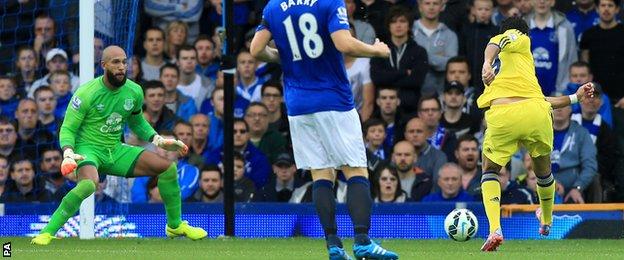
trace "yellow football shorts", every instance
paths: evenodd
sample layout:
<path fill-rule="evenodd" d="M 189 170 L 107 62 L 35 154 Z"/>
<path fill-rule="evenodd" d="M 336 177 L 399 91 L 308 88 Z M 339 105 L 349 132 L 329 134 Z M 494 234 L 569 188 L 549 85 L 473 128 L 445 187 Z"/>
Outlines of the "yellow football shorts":
<path fill-rule="evenodd" d="M 501 166 L 505 166 L 509 161 L 512 155 L 522 146 L 530 153 L 531 157 L 537 157 L 551 154 L 553 147 L 552 108 L 550 103 L 543 99 L 532 98 L 508 104 L 493 105 L 485 113 L 485 118 L 487 125 L 484 138 L 483 149 L 483 155 L 495 163 Z"/>

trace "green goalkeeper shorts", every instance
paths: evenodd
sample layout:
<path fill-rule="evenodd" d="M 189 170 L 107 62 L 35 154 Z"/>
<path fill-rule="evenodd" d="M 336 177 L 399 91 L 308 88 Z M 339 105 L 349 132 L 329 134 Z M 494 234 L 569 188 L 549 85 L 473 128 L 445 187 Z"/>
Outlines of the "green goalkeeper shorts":
<path fill-rule="evenodd" d="M 104 148 L 89 146 L 82 146 L 76 147 L 74 152 L 85 157 L 85 159 L 78 162 L 77 172 L 82 166 L 93 165 L 98 171 L 98 173 L 102 173 L 124 177 L 134 177 L 134 168 L 137 161 L 142 152 L 145 150 L 144 148 L 121 143 L 112 148 Z"/>

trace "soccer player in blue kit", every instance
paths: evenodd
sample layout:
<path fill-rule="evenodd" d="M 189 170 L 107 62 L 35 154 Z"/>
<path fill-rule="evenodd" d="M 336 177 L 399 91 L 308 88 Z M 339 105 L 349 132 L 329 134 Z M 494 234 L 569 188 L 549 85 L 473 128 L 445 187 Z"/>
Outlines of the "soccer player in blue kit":
<path fill-rule="evenodd" d="M 366 44 L 352 37 L 349 30 L 349 24 L 344 0 L 270 0 L 264 9 L 262 22 L 258 27 L 250 47 L 251 54 L 258 59 L 268 62 L 281 62 L 284 75 L 285 98 L 296 165 L 300 169 L 308 169 L 312 171 L 313 185 L 313 200 L 325 234 L 330 259 L 350 259 L 343 249 L 342 242 L 337 236 L 335 213 L 334 183 L 336 176 L 334 169 L 341 169 L 347 179 L 347 204 L 355 232 L 353 251 L 356 259 L 398 259 L 398 255 L 381 247 L 369 238 L 369 233 L 372 201 L 370 194 L 366 156 L 359 117 L 354 105 L 354 101 L 347 76 L 342 53 L 358 57 L 387 57 L 391 54 L 388 46 L 378 40 L 372 45 Z M 277 49 L 267 46 L 272 38 Z"/>

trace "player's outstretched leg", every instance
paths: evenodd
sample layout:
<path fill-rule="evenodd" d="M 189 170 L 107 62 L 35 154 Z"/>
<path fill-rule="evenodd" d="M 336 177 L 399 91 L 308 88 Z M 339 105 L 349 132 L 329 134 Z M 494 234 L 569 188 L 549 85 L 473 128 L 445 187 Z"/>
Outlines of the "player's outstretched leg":
<path fill-rule="evenodd" d="M 330 260 L 335 260 L 350 259 L 343 249 L 343 245 L 340 239 L 337 235 L 337 227 L 335 217 L 335 212 L 336 204 L 334 194 L 333 181 L 326 179 L 314 178 L 316 179 L 313 183 L 312 191 L 313 201 L 321 224 L 323 228 Z M 331 170 L 313 170 L 313 176 L 325 175 L 326 172 L 331 172 Z M 328 173 L 329 175 L 333 175 L 333 173 Z"/>
<path fill-rule="evenodd" d="M 55 237 L 56 232 L 66 223 L 68 219 L 76 213 L 80 207 L 82 201 L 96 191 L 96 184 L 91 179 L 83 179 L 62 199 L 61 203 L 50 219 L 50 221 L 41 231 L 38 235 L 31 240 L 31 244 L 42 245 L 48 245 Z"/>
<path fill-rule="evenodd" d="M 204 229 L 190 226 L 187 221 L 181 221 L 181 200 L 180 189 L 178 181 L 177 168 L 175 163 L 171 163 L 171 165 L 163 172 L 159 176 L 157 185 L 165 206 L 167 220 L 166 235 L 171 238 L 181 236 L 185 236 L 193 240 L 201 239 L 207 236 L 207 233 Z"/>
<path fill-rule="evenodd" d="M 347 204 L 349 212 L 354 228 L 354 241 L 353 250 L 356 259 L 398 259 L 398 255 L 394 252 L 385 249 L 371 240 L 369 235 L 372 201 L 370 194 L 370 184 L 367 175 L 367 170 L 364 168 L 355 168 L 351 169 L 342 169 L 349 177 L 347 181 L 348 185 L 347 190 Z"/>
<path fill-rule="evenodd" d="M 488 170 L 483 173 L 481 182 L 483 201 L 489 224 L 489 236 L 481 248 L 481 251 L 496 251 L 498 247 L 503 243 L 503 239 L 500 222 L 500 205 L 501 189 L 498 177 L 498 171 L 492 170 Z"/>
<path fill-rule="evenodd" d="M 549 236 L 550 228 L 552 224 L 552 220 L 556 183 L 552 174 L 551 171 L 550 155 L 545 155 L 534 158 L 532 158 L 534 166 L 534 170 L 537 178 L 537 191 L 540 202 L 540 213 L 539 217 L 540 223 L 539 234 L 545 236 Z"/>
<path fill-rule="evenodd" d="M 185 236 L 193 240 L 201 239 L 207 236 L 207 233 L 204 229 L 190 226 L 186 221 L 182 221 L 181 216 L 181 197 L 176 164 L 169 161 L 152 152 L 146 151 L 142 151 L 134 167 L 134 176 L 158 176 L 157 186 L 161 195 L 165 207 L 167 222 L 165 230 L 167 236 L 171 238 L 181 236 Z"/>

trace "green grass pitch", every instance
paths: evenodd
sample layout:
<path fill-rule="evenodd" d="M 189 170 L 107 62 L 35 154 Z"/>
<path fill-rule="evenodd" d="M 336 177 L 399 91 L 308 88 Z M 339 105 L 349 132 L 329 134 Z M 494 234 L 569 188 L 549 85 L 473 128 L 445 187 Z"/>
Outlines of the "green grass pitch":
<path fill-rule="evenodd" d="M 323 240 L 302 238 L 268 239 L 207 239 L 199 241 L 191 241 L 184 239 L 101 239 L 92 240 L 66 239 L 56 240 L 49 246 L 34 246 L 29 244 L 29 238 L 1 237 L 2 243 L 12 241 L 12 259 L 81 259 L 85 260 L 104 259 L 258 259 L 327 259 Z M 526 241 L 514 240 L 506 241 L 498 252 L 486 253 L 478 251 L 484 240 L 475 240 L 462 243 L 449 240 L 382 240 L 384 246 L 399 253 L 401 259 L 544 259 L 548 260 L 555 259 L 624 259 L 624 240 L 534 240 Z M 344 247 L 351 248 L 352 240 L 347 240 Z M 348 254 L 352 255 L 351 249 Z"/>

